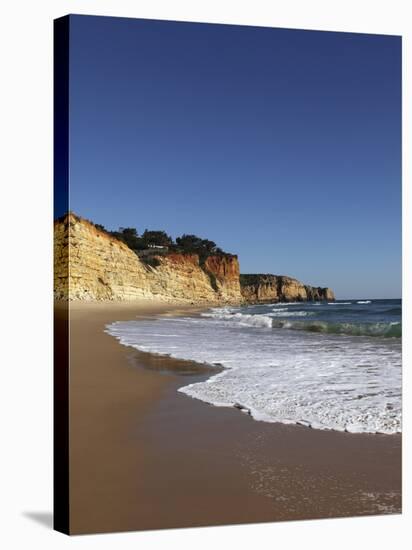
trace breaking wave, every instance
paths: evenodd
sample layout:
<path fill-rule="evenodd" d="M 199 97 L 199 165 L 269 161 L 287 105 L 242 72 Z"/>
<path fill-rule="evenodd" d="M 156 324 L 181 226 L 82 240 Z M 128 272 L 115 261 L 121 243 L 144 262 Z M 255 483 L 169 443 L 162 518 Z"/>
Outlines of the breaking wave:
<path fill-rule="evenodd" d="M 353 335 L 354 328 L 346 324 L 333 327 L 313 321 L 276 319 L 267 315 L 258 315 L 252 306 L 247 312 L 242 313 L 233 308 L 209 311 L 208 316 L 172 317 L 131 321 L 120 321 L 107 326 L 106 330 L 123 344 L 150 353 L 224 367 L 206 380 L 184 385 L 178 391 L 216 406 L 236 407 L 250 414 L 255 420 L 299 424 L 313 428 L 343 431 L 395 434 L 401 431 L 401 341 L 397 338 L 377 338 L 350 336 L 342 336 L 342 327 Z M 278 330 L 273 324 L 281 324 L 281 328 L 292 328 L 296 330 Z M 368 332 L 385 328 L 368 326 Z M 314 332 L 306 329 L 317 326 Z"/>
<path fill-rule="evenodd" d="M 332 322 L 316 320 L 294 320 L 290 318 L 311 316 L 311 312 L 305 311 L 295 311 L 291 312 L 286 309 L 278 309 L 265 315 L 256 315 L 231 312 L 230 308 L 223 308 L 220 310 L 215 310 L 202 314 L 202 316 L 213 318 L 223 323 L 238 326 L 280 329 L 299 330 L 317 333 L 334 334 L 356 336 L 383 337 L 386 338 L 400 338 L 402 335 L 402 326 L 400 322 L 367 322 L 361 323 L 357 322 Z M 278 318 L 283 316 L 288 318 L 286 321 Z"/>
<path fill-rule="evenodd" d="M 299 321 L 275 321 L 271 324 L 275 328 L 281 328 L 295 330 L 306 330 L 304 331 L 332 334 L 338 334 L 356 336 L 383 337 L 390 338 L 400 338 L 402 335 L 402 327 L 400 322 L 386 323 L 381 322 L 375 323 L 335 323 L 320 321 L 311 321 L 307 322 Z"/>
<path fill-rule="evenodd" d="M 221 312 L 212 310 L 211 312 L 202 314 L 202 317 L 208 317 L 216 319 L 225 323 L 232 324 L 237 326 L 256 327 L 261 327 L 272 328 L 272 318 L 266 315 L 259 315 L 236 313 L 230 313 L 228 309 L 222 309 Z"/>

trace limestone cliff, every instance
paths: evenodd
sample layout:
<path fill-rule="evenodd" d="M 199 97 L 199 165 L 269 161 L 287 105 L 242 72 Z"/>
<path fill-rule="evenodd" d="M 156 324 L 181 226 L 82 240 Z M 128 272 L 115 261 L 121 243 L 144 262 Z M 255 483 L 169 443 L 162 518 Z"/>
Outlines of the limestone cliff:
<path fill-rule="evenodd" d="M 332 301 L 335 299 L 333 291 L 329 288 L 317 287 L 302 284 L 301 282 L 291 277 L 266 274 L 258 274 L 256 275 L 241 275 L 240 278 L 242 296 L 248 303 L 271 302 L 284 302 L 313 300 L 318 301 L 325 300 Z"/>
<path fill-rule="evenodd" d="M 145 258 L 140 257 L 125 244 L 93 224 L 71 213 L 54 223 L 54 268 L 55 280 L 54 291 L 56 300 L 88 300 L 93 301 L 116 300 L 155 299 L 169 302 L 201 304 L 234 304 L 268 302 L 319 300 L 334 301 L 334 294 L 330 289 L 305 285 L 291 277 L 266 274 L 250 275 L 240 275 L 237 256 L 226 254 L 212 255 L 203 260 L 196 254 L 169 253 L 161 255 L 150 255 Z"/>
<path fill-rule="evenodd" d="M 205 303 L 239 303 L 243 300 L 240 290 L 238 257 L 231 255 L 222 255 L 210 256 L 202 263 L 197 254 L 169 254 L 152 258 L 149 263 L 140 258 L 125 244 L 105 232 L 98 229 L 91 223 L 73 214 L 69 214 L 54 223 L 54 272 L 55 276 L 54 291 L 56 300 L 88 300 L 92 301 L 115 300 L 132 300 L 141 298 L 154 299 L 171 302 L 200 304 Z"/>

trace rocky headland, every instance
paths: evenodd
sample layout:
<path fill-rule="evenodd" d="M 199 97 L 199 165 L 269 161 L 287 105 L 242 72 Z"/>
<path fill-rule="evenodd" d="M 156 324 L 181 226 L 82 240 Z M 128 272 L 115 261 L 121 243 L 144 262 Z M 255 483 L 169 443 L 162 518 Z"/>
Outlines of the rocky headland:
<path fill-rule="evenodd" d="M 303 301 L 334 301 L 335 297 L 333 292 L 330 288 L 324 287 L 315 287 L 308 285 L 302 283 L 296 279 L 287 276 L 267 274 L 242 274 L 240 277 L 241 291 L 243 298 L 249 303 L 280 302 Z"/>
<path fill-rule="evenodd" d="M 235 304 L 285 301 L 334 300 L 334 295 L 330 289 L 305 285 L 290 277 L 273 275 L 240 275 L 238 256 L 221 252 L 204 257 L 194 253 L 180 253 L 172 251 L 160 254 L 155 249 L 148 254 L 139 255 L 124 243 L 92 223 L 74 214 L 70 213 L 54 222 L 54 295 L 56 300 L 109 301 L 131 301 L 143 298 L 175 303 L 202 305 L 209 304 Z"/>

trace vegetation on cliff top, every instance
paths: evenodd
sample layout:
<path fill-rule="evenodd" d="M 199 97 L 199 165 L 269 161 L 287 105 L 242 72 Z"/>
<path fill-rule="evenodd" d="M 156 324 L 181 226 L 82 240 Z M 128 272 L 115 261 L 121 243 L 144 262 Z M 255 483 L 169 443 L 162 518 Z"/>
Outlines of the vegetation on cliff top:
<path fill-rule="evenodd" d="M 163 230 L 146 230 L 140 235 L 135 227 L 121 227 L 115 231 L 110 231 L 100 224 L 95 223 L 90 220 L 86 220 L 97 229 L 117 239 L 125 244 L 138 255 L 146 252 L 145 256 L 171 253 L 190 254 L 197 254 L 202 265 L 210 255 L 232 256 L 226 253 L 211 240 L 202 238 L 192 234 L 184 234 L 174 239 Z M 81 218 L 72 213 L 75 218 L 80 220 Z"/>

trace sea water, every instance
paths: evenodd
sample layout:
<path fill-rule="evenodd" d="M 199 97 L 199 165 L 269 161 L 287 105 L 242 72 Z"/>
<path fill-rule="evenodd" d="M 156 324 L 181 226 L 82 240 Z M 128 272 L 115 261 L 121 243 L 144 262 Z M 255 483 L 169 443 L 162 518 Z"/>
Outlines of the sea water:
<path fill-rule="evenodd" d="M 122 344 L 144 351 L 221 367 L 207 380 L 182 387 L 179 391 L 216 406 L 236 406 L 261 421 L 299 424 L 320 429 L 391 434 L 401 431 L 401 300 L 346 300 L 337 302 L 280 303 L 241 307 L 212 308 L 199 316 L 174 317 L 160 317 L 148 320 L 116 322 L 107 327 L 107 332 L 119 339 Z"/>

